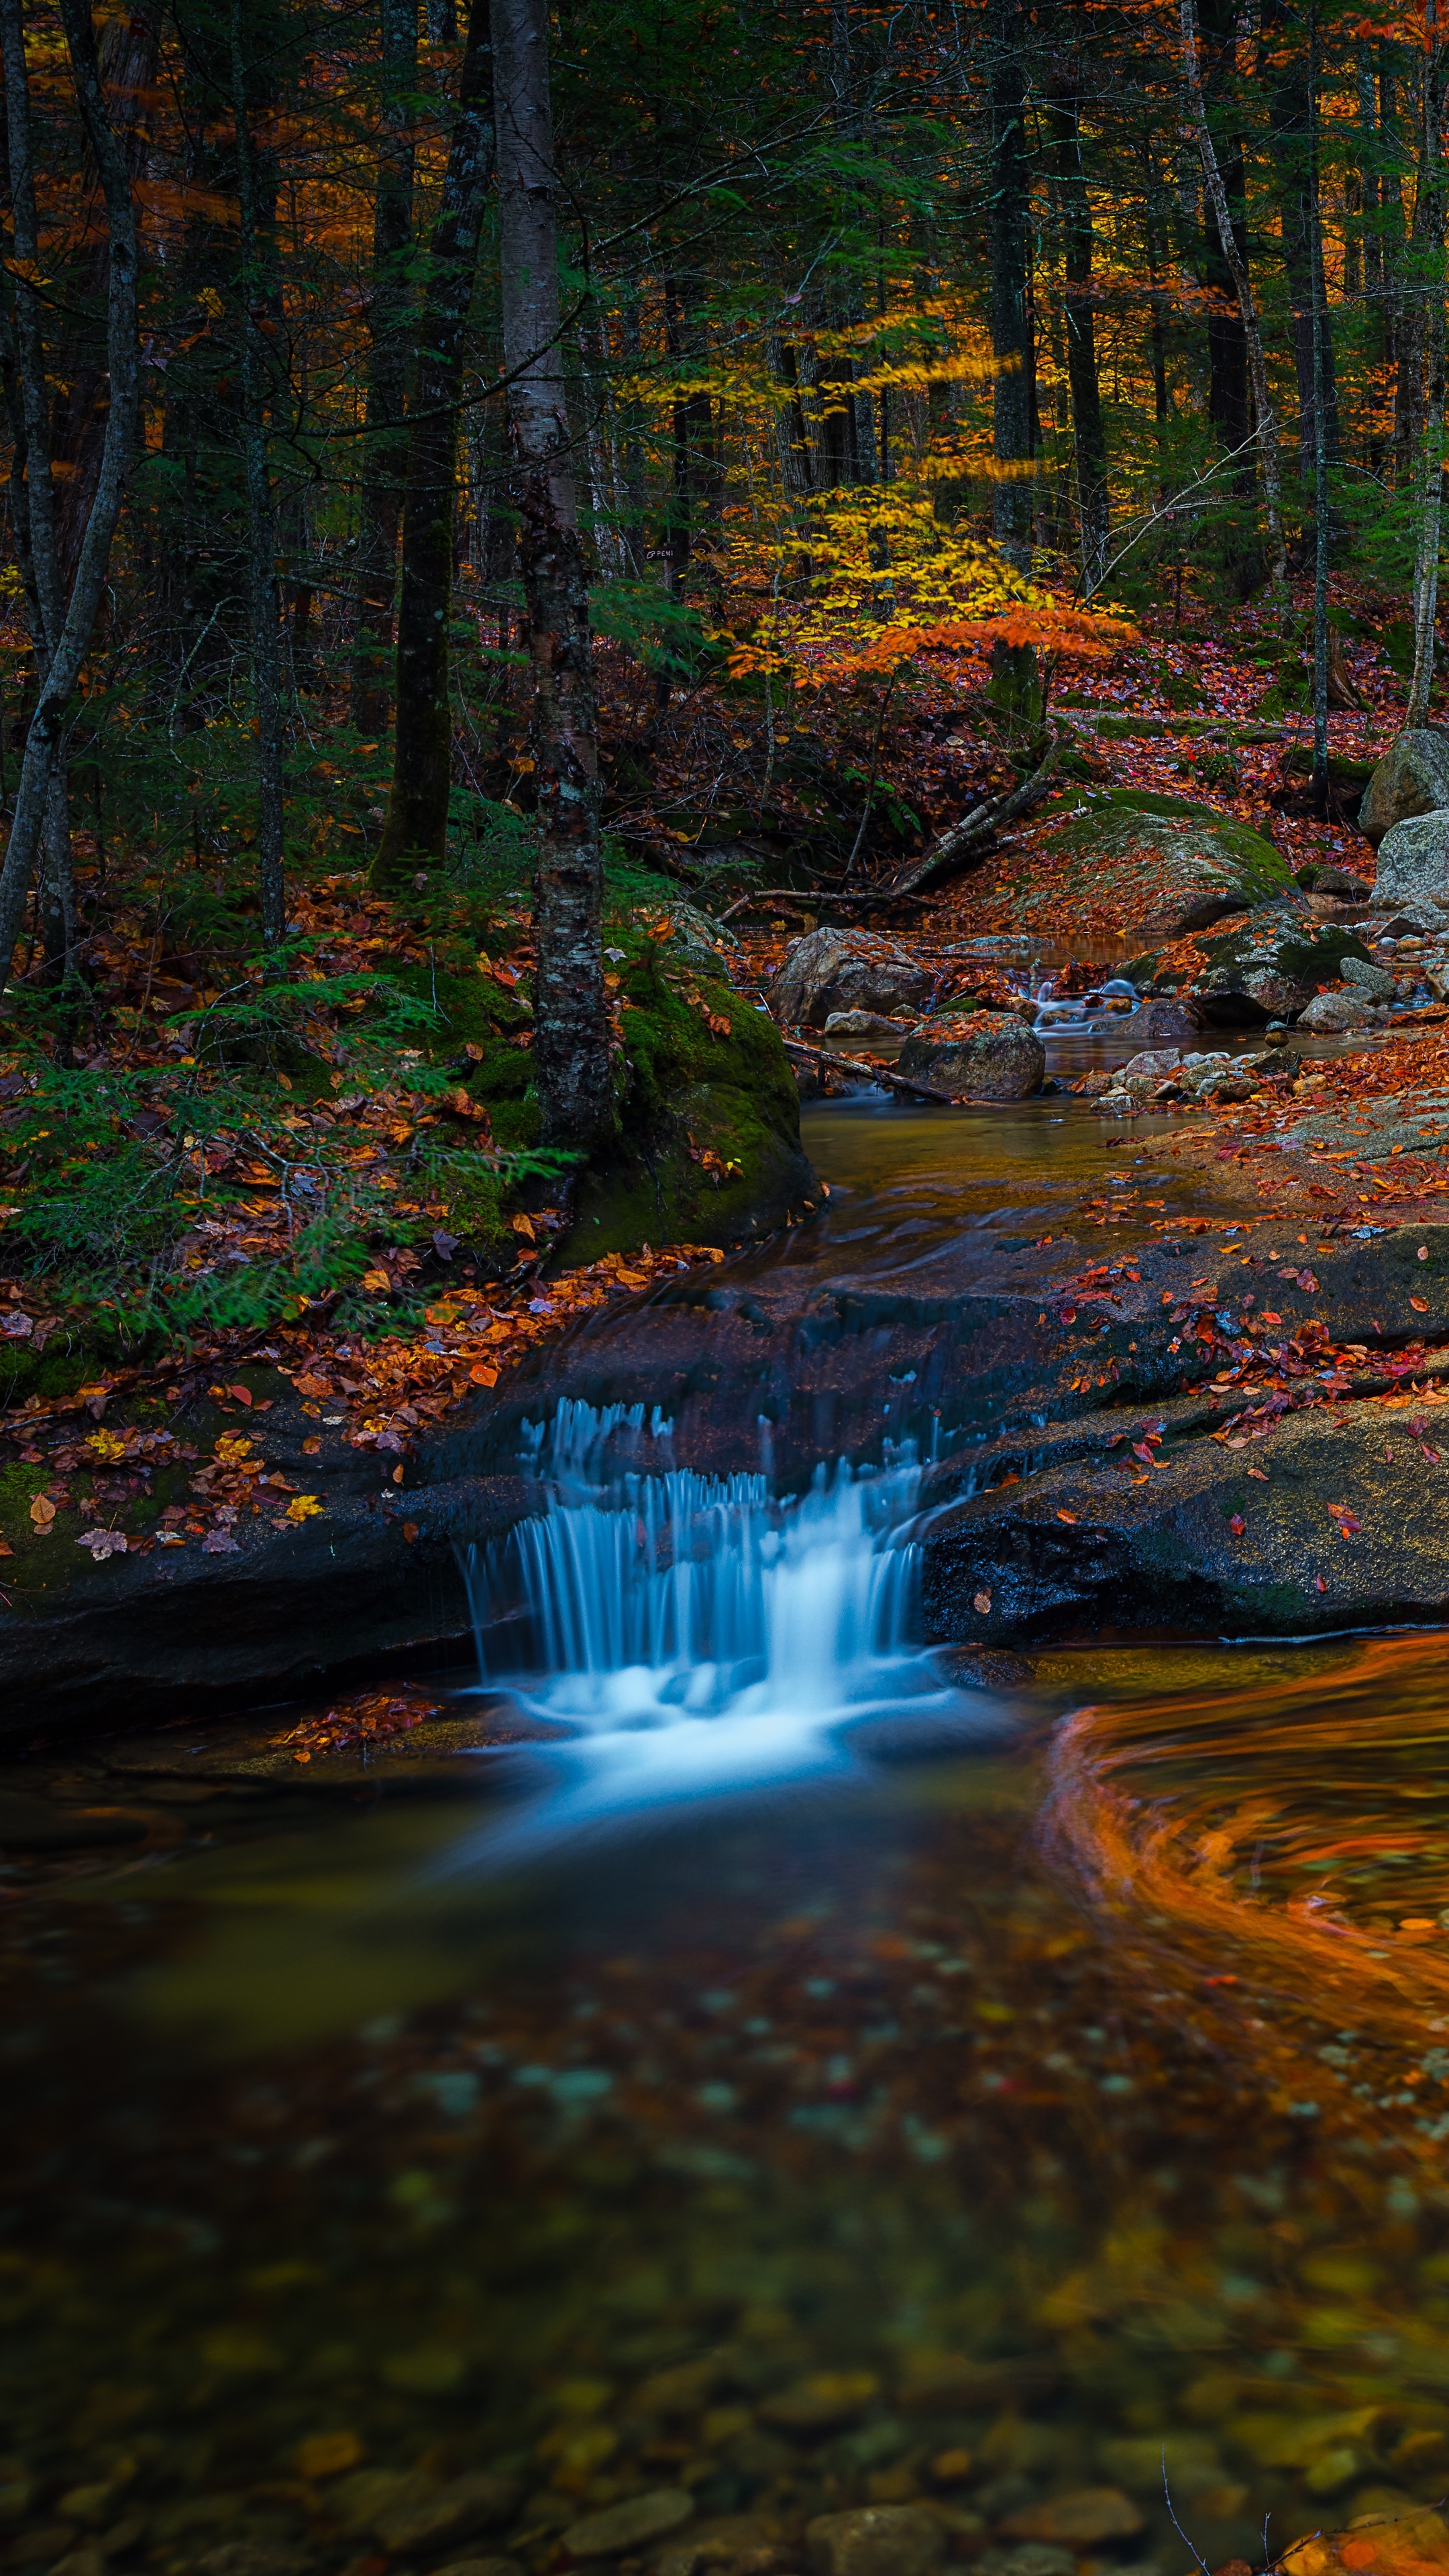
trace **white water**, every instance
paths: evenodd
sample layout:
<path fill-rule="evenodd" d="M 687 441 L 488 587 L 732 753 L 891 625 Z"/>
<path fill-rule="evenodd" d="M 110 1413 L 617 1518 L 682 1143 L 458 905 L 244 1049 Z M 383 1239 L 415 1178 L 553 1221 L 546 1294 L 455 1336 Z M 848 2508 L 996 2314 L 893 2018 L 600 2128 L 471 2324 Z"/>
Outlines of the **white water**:
<path fill-rule="evenodd" d="M 820 1467 L 806 1495 L 780 1499 L 771 1492 L 766 1427 L 760 1472 L 715 1478 L 673 1465 L 670 1426 L 656 1414 L 567 1403 L 529 1435 L 529 1458 L 547 1493 L 547 1509 L 514 1531 L 514 1565 L 473 1566 L 470 1583 L 480 1640 L 514 1573 L 531 1616 L 543 1677 L 493 1676 L 528 1711 L 569 1729 L 568 1739 L 542 1756 L 552 1779 L 548 1794 L 485 1838 L 501 1860 L 686 1799 L 740 1792 L 852 1767 L 851 1727 L 903 1715 L 963 1739 L 994 1731 L 1002 1716 L 994 1704 L 948 1690 L 917 1642 L 918 1549 L 908 1539 L 922 1472 L 912 1449 L 873 1473 Z"/>

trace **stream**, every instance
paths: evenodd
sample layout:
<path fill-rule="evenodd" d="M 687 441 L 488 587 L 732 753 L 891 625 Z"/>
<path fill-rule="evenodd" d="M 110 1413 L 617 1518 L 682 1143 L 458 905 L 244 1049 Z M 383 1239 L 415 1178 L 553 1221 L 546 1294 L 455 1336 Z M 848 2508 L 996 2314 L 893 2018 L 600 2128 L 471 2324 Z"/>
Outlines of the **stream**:
<path fill-rule="evenodd" d="M 3 1872 L 7 2171 L 0 2497 L 10 2567 L 263 2576 L 648 2562 L 666 2576 L 806 2567 L 815 2516 L 924 2505 L 901 2576 L 948 2556 L 1002 2576 L 1214 2568 L 1362 2513 L 1437 2499 L 1449 2481 L 1449 1774 L 1440 1637 L 1353 1638 L 1308 1646 L 1085 1642 L 983 1668 L 921 1643 L 915 1531 L 939 1423 L 908 1383 L 842 1463 L 834 1414 L 785 1466 L 768 1418 L 731 1419 L 720 1462 L 683 1454 L 667 1409 L 594 1400 L 607 1320 L 539 1371 L 516 1459 L 540 1507 L 468 1565 L 482 1668 L 447 1676 L 447 1727 L 280 1780 L 209 1721 L 30 1751 L 35 1785 L 96 1815 L 141 1790 L 177 1818 L 165 1851 L 76 1850 Z M 975 1270 L 995 1242 L 1067 1229 L 1086 1199 L 1129 1249 L 1145 1174 L 1060 1097 L 974 1119 L 862 1098 L 809 1110 L 805 1146 L 832 1193 L 820 1217 L 717 1274 L 746 1295 L 786 1267 L 907 1292 L 919 1264 Z"/>

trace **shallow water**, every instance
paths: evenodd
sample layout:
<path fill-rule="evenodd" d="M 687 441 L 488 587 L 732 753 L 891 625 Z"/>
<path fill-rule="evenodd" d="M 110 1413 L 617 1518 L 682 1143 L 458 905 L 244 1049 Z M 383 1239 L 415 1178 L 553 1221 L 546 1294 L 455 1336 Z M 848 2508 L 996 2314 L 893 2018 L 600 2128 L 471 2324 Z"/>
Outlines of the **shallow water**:
<path fill-rule="evenodd" d="M 589 1438 L 534 1452 L 556 1492 L 532 1577 L 549 1661 L 450 1709 L 523 1708 L 538 1744 L 333 1758 L 277 1785 L 216 1725 L 101 1751 L 132 1790 L 76 1788 L 76 1748 L 36 1745 L 33 1784 L 63 1797 L 176 1796 L 170 1848 L 12 1868 L 7 1916 L 6 2451 L 13 2566 L 177 2570 L 245 2541 L 250 2576 L 431 2566 L 501 2552 L 543 2571 L 580 2515 L 658 2489 L 692 2497 L 694 2520 L 755 2513 L 790 2566 L 812 2514 L 929 2498 L 961 2559 L 1058 2534 L 1069 2554 L 1035 2571 L 1188 2565 L 1161 2498 L 1164 2451 L 1177 2518 L 1211 2565 L 1364 2509 L 1388 2496 L 1436 2497 L 1449 2474 L 1448 1980 L 1449 1776 L 1441 1640 L 1054 1651 L 1020 1688 L 969 1690 L 913 1643 L 908 1562 L 883 1584 L 880 1541 L 908 1529 L 910 1459 L 781 1507 L 761 1483 L 643 1494 L 647 1423 L 628 1462 Z M 1098 1125 L 1040 1103 L 989 1122 L 829 1103 L 809 1115 L 809 1151 L 834 1185 L 827 1217 L 750 1259 L 898 1271 L 919 1244 L 1064 1225 L 1083 1199 L 1141 1225 L 1172 1187 L 1107 1152 Z M 490 2516 L 408 2536 L 385 2512 L 479 2467 L 502 2475 Z M 1065 2499 L 1108 2487 L 1106 2516 Z"/>

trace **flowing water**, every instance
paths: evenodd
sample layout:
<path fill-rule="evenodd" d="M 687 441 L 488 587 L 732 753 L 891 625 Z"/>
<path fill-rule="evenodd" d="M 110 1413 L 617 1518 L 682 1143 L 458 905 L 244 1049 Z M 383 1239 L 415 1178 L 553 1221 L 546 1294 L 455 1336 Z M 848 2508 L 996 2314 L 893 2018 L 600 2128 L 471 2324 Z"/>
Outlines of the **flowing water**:
<path fill-rule="evenodd" d="M 0 2502 L 14 2568 L 374 2576 L 503 2558 L 540 2576 L 588 2550 L 560 2539 L 582 2519 L 642 2497 L 676 2576 L 698 2567 L 803 2568 L 813 2516 L 924 2501 L 950 2558 L 1014 2576 L 1187 2569 L 1189 2539 L 1211 2566 L 1375 2507 L 1436 2498 L 1449 2478 L 1449 1758 L 1438 1637 L 1261 1650 L 1205 1645 L 1057 1648 L 984 1690 L 919 1641 L 913 1536 L 925 1459 L 906 1440 L 784 1480 L 757 1421 L 752 1466 L 713 1476 L 680 1458 L 665 1414 L 579 1404 L 562 1385 L 521 1437 L 535 1510 L 470 1572 L 488 1671 L 398 1751 L 323 1760 L 286 1777 L 257 1750 L 288 1718 L 30 1747 L 25 1779 L 78 1819 L 73 1847 L 6 1871 L 6 2398 Z M 906 1284 L 920 1259 L 1063 1223 L 1084 1197 L 1130 1241 L 1146 1174 L 1047 1101 L 985 1123 L 844 1102 L 811 1114 L 809 1148 L 834 1187 L 827 1217 L 733 1266 L 745 1285 L 782 1263 Z M 142 1849 L 107 1842 L 128 1801 L 154 1820 Z"/>

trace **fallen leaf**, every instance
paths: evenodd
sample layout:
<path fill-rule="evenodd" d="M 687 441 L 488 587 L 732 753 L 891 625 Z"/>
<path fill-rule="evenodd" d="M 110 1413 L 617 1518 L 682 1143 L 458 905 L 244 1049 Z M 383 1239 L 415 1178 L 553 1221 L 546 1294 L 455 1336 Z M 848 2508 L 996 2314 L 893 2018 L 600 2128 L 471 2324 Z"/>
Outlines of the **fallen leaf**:
<path fill-rule="evenodd" d="M 314 1435 L 307 1438 L 302 1445 L 304 1454 L 309 1456 L 319 1454 L 322 1445 L 319 1436 Z"/>
<path fill-rule="evenodd" d="M 316 1495 L 297 1494 L 288 1505 L 285 1516 L 288 1521 L 299 1523 L 322 1513 L 324 1506 Z"/>
<path fill-rule="evenodd" d="M 30 1518 L 39 1531 L 48 1531 L 56 1516 L 57 1507 L 45 1494 L 39 1494 L 33 1500 L 30 1507 Z"/>
<path fill-rule="evenodd" d="M 1270 1481 L 1265 1471 L 1252 1468 L 1245 1471 L 1249 1477 L 1258 1481 Z"/>
<path fill-rule="evenodd" d="M 409 1522 L 403 1525 L 403 1535 L 406 1542 L 411 1545 L 416 1542 L 419 1535 L 419 1528 L 417 1524 Z"/>
<path fill-rule="evenodd" d="M 249 1408 L 251 1407 L 253 1400 L 250 1390 L 239 1382 L 228 1387 L 227 1392 L 234 1400 Z"/>
<path fill-rule="evenodd" d="M 992 1605 L 992 1596 L 989 1590 L 977 1591 L 973 1598 L 973 1606 L 978 1613 L 984 1616 L 990 1612 Z"/>
<path fill-rule="evenodd" d="M 123 1533 L 113 1530 L 92 1529 L 81 1535 L 76 1541 L 77 1545 L 88 1550 L 95 1561 L 99 1562 L 113 1555 L 127 1552 L 127 1540 Z"/>
<path fill-rule="evenodd" d="M 478 1386 L 490 1387 L 496 1384 L 498 1376 L 497 1369 L 485 1363 L 476 1363 L 469 1370 L 470 1381 Z"/>
<path fill-rule="evenodd" d="M 1229 1525 L 1231 1531 L 1234 1536 L 1240 1536 L 1244 1534 L 1246 1526 L 1244 1518 L 1240 1515 L 1234 1515 L 1231 1519 Z"/>
<path fill-rule="evenodd" d="M 1320 1575 L 1316 1575 L 1314 1579 L 1317 1592 L 1321 1594 L 1326 1592 L 1327 1586 L 1324 1578 Z"/>
<path fill-rule="evenodd" d="M 1409 1301 L 1414 1310 L 1422 1313 L 1428 1311 L 1428 1301 L 1416 1296 L 1412 1296 Z"/>
<path fill-rule="evenodd" d="M 1059 1508 L 1056 1513 L 1057 1519 L 1062 1522 L 1075 1525 L 1077 1520 L 1077 1515 L 1068 1510 Z"/>
<path fill-rule="evenodd" d="M 537 1238 L 532 1219 L 524 1212 L 516 1212 L 509 1220 L 511 1228 L 515 1235 L 530 1243 L 534 1243 Z"/>
<path fill-rule="evenodd" d="M 376 1268 L 371 1268 L 362 1275 L 361 1286 L 372 1293 L 389 1293 L 391 1286 L 391 1282 L 386 1272 Z"/>

